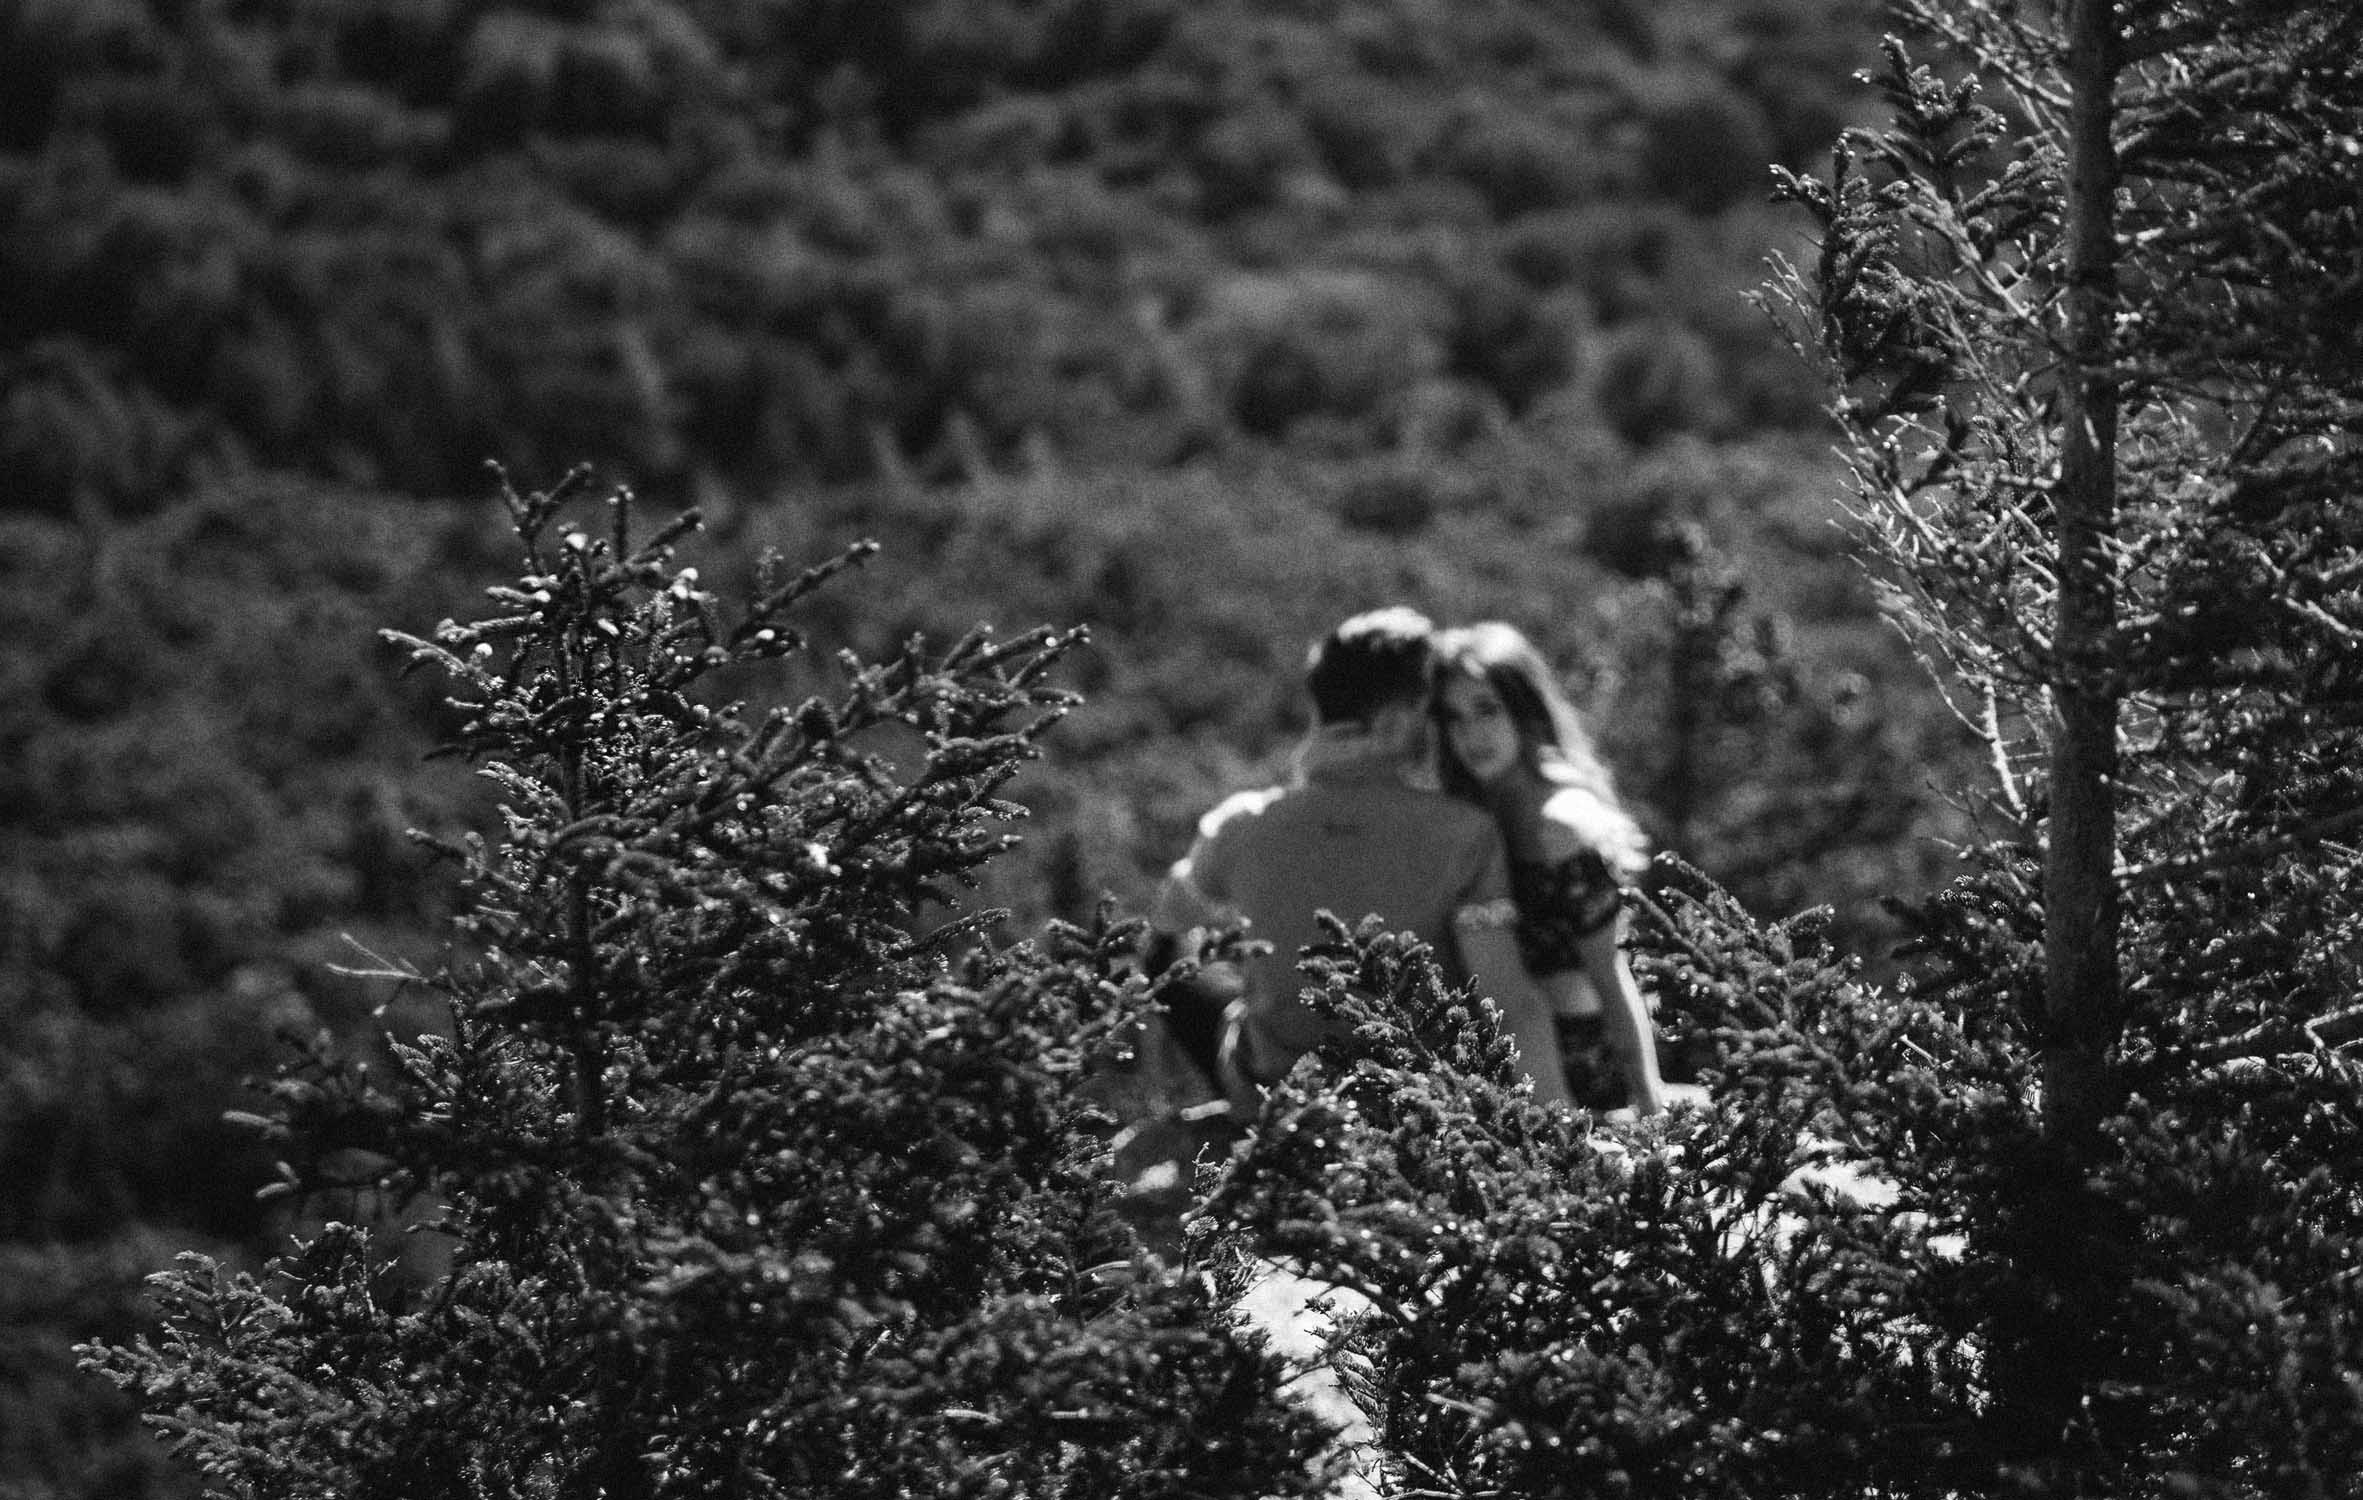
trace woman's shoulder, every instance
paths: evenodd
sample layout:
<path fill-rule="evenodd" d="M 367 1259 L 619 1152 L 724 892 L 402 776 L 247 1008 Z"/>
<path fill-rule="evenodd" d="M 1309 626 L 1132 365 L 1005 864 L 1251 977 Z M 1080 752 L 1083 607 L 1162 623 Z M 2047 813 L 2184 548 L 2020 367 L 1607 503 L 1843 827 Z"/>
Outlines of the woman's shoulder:
<path fill-rule="evenodd" d="M 1541 845 L 1545 859 L 1556 862 L 1587 853 L 1599 854 L 1611 868 L 1621 873 L 1632 873 L 1647 862 L 1645 837 L 1627 812 L 1589 787 L 1570 785 L 1557 788 L 1543 802 L 1540 821 Z"/>

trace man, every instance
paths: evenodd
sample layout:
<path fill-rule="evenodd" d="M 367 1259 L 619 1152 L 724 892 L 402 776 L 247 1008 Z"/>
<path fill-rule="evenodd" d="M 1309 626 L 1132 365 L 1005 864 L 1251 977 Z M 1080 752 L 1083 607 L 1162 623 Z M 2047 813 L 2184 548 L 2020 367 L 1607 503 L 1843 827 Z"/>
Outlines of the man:
<path fill-rule="evenodd" d="M 1218 1063 L 1225 1091 L 1237 1105 L 1250 1102 L 1322 1038 L 1325 1021 L 1299 998 L 1298 950 L 1322 938 L 1316 915 L 1324 910 L 1352 924 L 1370 913 L 1434 946 L 1454 979 L 1468 978 L 1503 1011 L 1540 1100 L 1568 1101 L 1549 1003 L 1519 962 L 1506 858 L 1495 825 L 1486 812 L 1414 782 L 1427 770 L 1432 625 L 1414 610 L 1391 607 L 1346 619 L 1311 649 L 1305 677 L 1316 720 L 1298 754 L 1298 779 L 1286 786 L 1234 795 L 1204 817 L 1196 842 L 1165 883 L 1153 921 L 1162 933 L 1245 920 L 1250 934 L 1273 947 L 1247 964 L 1243 994 L 1227 1009 Z"/>

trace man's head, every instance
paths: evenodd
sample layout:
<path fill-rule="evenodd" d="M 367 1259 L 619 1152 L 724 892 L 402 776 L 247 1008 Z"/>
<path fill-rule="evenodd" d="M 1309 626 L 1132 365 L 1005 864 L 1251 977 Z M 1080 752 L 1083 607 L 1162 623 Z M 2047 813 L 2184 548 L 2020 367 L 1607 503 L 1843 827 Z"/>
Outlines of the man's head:
<path fill-rule="evenodd" d="M 1432 623 L 1416 610 L 1399 606 L 1364 612 L 1342 622 L 1311 647 L 1305 678 L 1318 723 L 1325 727 L 1359 725 L 1375 727 L 1394 710 L 1407 709 L 1423 716 L 1433 672 Z"/>

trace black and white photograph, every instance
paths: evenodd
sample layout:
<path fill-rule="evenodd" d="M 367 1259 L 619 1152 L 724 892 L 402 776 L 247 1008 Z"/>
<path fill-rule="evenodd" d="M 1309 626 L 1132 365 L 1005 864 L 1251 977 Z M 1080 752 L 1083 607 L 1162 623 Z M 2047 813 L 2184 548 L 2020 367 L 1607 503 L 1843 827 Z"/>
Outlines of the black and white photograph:
<path fill-rule="evenodd" d="M 0 0 L 0 1500 L 2363 1500 L 2363 7 L 2352 0 Z"/>

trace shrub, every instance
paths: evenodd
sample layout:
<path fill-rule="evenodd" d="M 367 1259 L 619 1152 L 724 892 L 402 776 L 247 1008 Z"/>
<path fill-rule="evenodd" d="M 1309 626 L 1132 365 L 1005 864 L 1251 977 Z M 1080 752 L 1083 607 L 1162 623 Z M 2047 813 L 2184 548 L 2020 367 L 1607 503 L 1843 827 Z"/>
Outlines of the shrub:
<path fill-rule="evenodd" d="M 1236 275 L 1216 289 L 1191 332 L 1214 384 L 1241 427 L 1262 436 L 1278 436 L 1300 422 L 1317 416 L 1359 421 L 1373 417 L 1387 400 L 1441 369 L 1445 353 L 1439 333 L 1442 315 L 1397 280 L 1365 272 L 1308 270 L 1279 275 Z"/>
<path fill-rule="evenodd" d="M 1712 350 L 1698 334 L 1671 319 L 1625 323 L 1602 333 L 1591 377 L 1594 399 L 1611 426 L 1630 442 L 1646 446 L 1678 433 L 1716 434 L 1729 424 Z"/>
<path fill-rule="evenodd" d="M 1764 927 L 1697 885 L 1654 936 L 1656 984 L 1724 1042 L 1720 1088 L 1734 1104 L 1623 1129 L 1535 1103 L 1515 1078 L 1508 1039 L 1490 1005 L 1444 987 L 1427 951 L 1367 928 L 1314 951 L 1306 968 L 1319 1006 L 1353 1023 L 1353 1037 L 1279 1085 L 1209 1203 L 1202 1234 L 1263 1244 L 1352 1305 L 1336 1351 L 1403 1495 L 1939 1495 L 1959 1479 L 1944 1446 L 1970 1431 L 1980 1391 L 1975 1343 L 1953 1314 L 1948 1222 L 1876 1212 L 1803 1184 L 1828 1138 L 1846 1132 L 1875 1152 L 1914 1128 L 1961 1127 L 1952 1097 L 1929 1085 L 1941 1070 L 1997 1090 L 2014 1077 L 1976 1035 L 1924 1005 L 1901 1013 L 1857 985 L 1811 921 Z"/>
<path fill-rule="evenodd" d="M 250 1278 L 198 1257 L 160 1281 L 167 1338 L 90 1351 L 219 1487 L 247 1495 L 992 1494 L 1289 1496 L 1321 1485 L 1320 1423 L 1276 1399 L 1278 1368 L 1232 1329 L 1217 1282 L 1149 1259 L 1127 1225 L 1080 1085 L 1147 1003 L 1144 984 L 1119 972 L 1135 933 L 1104 920 L 1009 949 L 978 941 L 989 914 L 930 921 L 1007 841 L 997 792 L 1067 700 L 1043 680 L 1066 641 L 1041 631 L 1000 643 L 981 630 L 939 654 L 914 644 L 877 665 L 846 657 L 833 689 L 759 715 L 713 696 L 715 678 L 782 669 L 803 652 L 791 612 L 864 549 L 790 578 L 773 577 L 735 618 L 670 558 L 692 515 L 641 541 L 621 492 L 598 531 L 560 527 L 581 479 L 509 502 L 527 569 L 491 618 L 399 640 L 451 683 L 457 742 L 505 794 L 503 832 L 446 845 L 469 881 L 466 947 L 420 981 L 448 1005 L 448 1022 L 377 1069 L 314 1046 L 279 1073 L 267 1129 L 292 1187 L 427 1197 L 443 1266 L 414 1286 L 386 1268 L 386 1235 L 332 1221 Z"/>
<path fill-rule="evenodd" d="M 1711 214 L 1752 197 L 1760 200 L 1772 186 L 1766 164 L 1773 154 L 1773 141 L 1762 111 L 1726 79 L 1672 74 L 1648 78 L 1635 102 L 1641 134 L 1640 165 L 1645 180 L 1663 185 L 1672 202 L 1697 215 Z"/>

